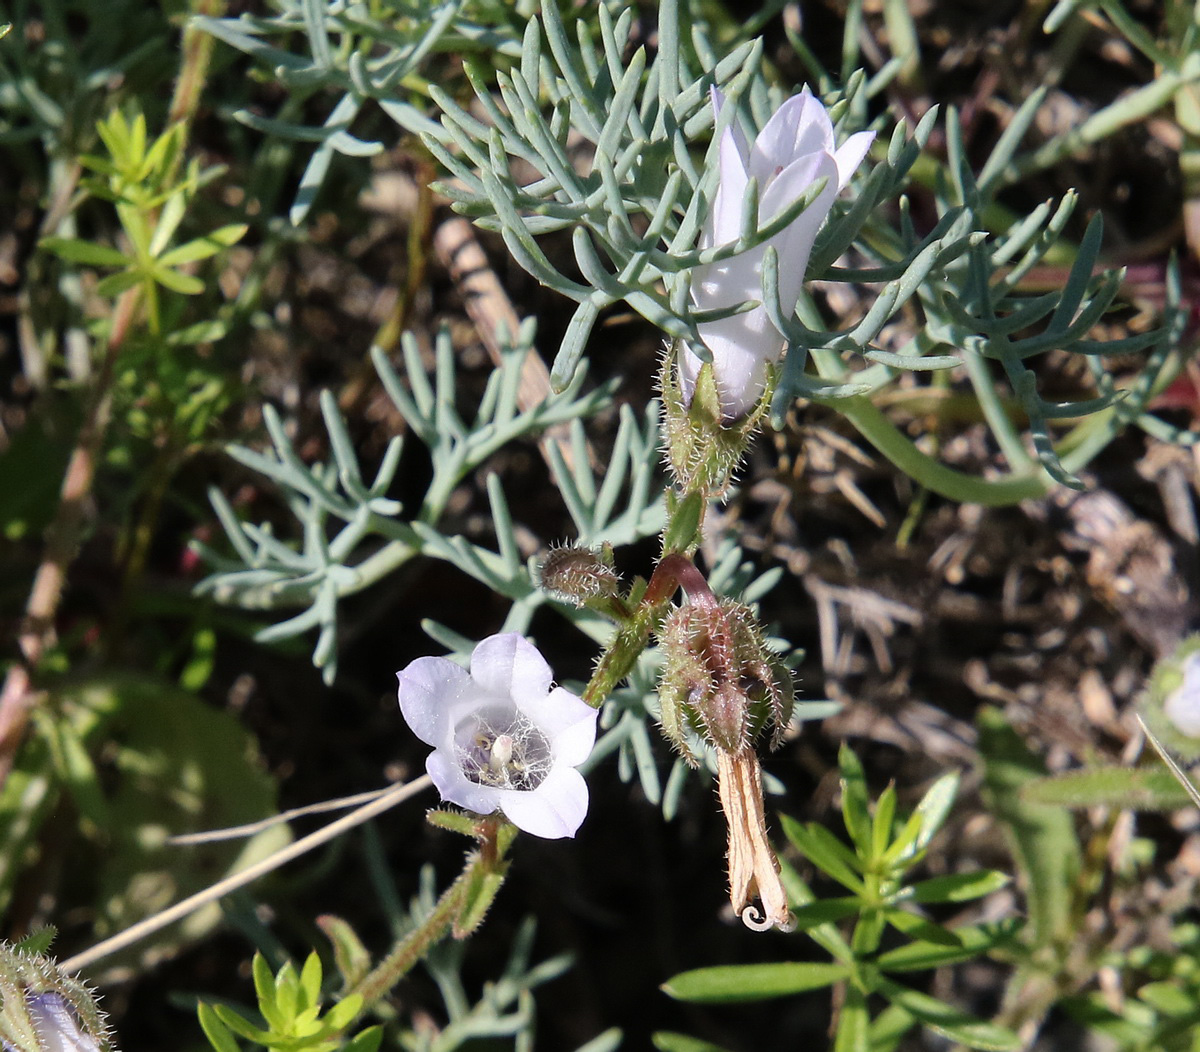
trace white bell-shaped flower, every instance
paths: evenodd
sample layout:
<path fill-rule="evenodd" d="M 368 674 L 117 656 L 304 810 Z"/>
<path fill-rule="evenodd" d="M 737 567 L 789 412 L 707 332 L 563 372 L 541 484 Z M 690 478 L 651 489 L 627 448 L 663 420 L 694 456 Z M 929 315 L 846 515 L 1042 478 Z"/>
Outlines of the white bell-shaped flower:
<path fill-rule="evenodd" d="M 749 181 L 756 178 L 759 198 L 758 223 L 760 228 L 795 202 L 820 178 L 828 181 L 815 200 L 786 228 L 757 247 L 694 271 L 691 288 L 693 302 L 700 311 L 729 307 L 748 300 L 762 300 L 762 268 L 767 245 L 778 252 L 780 304 L 785 315 L 790 315 L 799 299 L 813 243 L 836 198 L 862 162 L 874 138 L 874 132 L 859 132 L 849 137 L 841 147 L 835 148 L 833 125 L 823 104 L 806 89 L 789 99 L 773 114 L 750 147 L 735 123 L 724 130 L 717 150 L 720 172 L 716 195 L 700 240 L 701 249 L 723 246 L 742 236 L 741 221 Z M 757 402 L 765 388 L 767 364 L 778 359 L 784 348 L 784 339 L 771 322 L 761 303 L 751 310 L 699 326 L 700 337 L 712 353 L 714 377 L 723 415 L 728 422 L 746 414 Z M 702 361 L 682 342 L 679 363 L 680 389 L 686 404 L 690 404 Z M 724 98 L 715 88 L 712 93 L 713 110 L 719 115 Z"/>
<path fill-rule="evenodd" d="M 1163 711 L 1167 717 L 1181 733 L 1190 737 L 1200 738 L 1200 650 L 1194 650 L 1181 661 L 1182 682 L 1165 700 Z"/>
<path fill-rule="evenodd" d="M 426 769 L 443 799 L 483 815 L 500 809 L 509 820 L 524 831 L 546 838 L 573 837 L 585 817 L 588 804 L 588 787 L 576 767 L 585 761 L 594 745 L 597 711 L 576 695 L 553 684 L 553 672 L 538 650 L 519 634 L 492 635 L 478 644 L 472 654 L 469 672 L 447 658 L 422 656 L 398 673 L 398 696 L 402 714 L 415 734 L 434 749 L 427 760 Z"/>

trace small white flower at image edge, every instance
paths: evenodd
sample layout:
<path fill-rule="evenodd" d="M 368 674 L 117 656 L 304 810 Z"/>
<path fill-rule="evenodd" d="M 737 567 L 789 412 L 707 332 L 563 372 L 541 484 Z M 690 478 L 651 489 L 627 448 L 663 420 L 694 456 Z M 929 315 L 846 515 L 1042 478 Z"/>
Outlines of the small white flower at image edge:
<path fill-rule="evenodd" d="M 876 133 L 869 131 L 857 132 L 836 148 L 833 125 L 823 104 L 805 88 L 776 109 L 751 146 L 734 122 L 725 128 L 718 143 L 719 181 L 700 241 L 702 250 L 729 244 L 742 236 L 741 223 L 749 180 L 756 179 L 759 197 L 758 224 L 763 226 L 799 199 L 820 178 L 828 181 L 815 200 L 787 227 L 762 244 L 723 261 L 696 268 L 691 282 L 693 304 L 701 311 L 733 306 L 746 300 L 762 300 L 762 268 L 767 246 L 775 247 L 779 258 L 779 298 L 784 315 L 791 315 L 798 302 L 815 238 L 836 200 L 864 159 Z M 744 415 L 755 405 L 765 386 L 767 364 L 779 358 L 785 343 L 761 304 L 748 311 L 698 326 L 701 338 L 712 354 L 714 375 L 723 415 L 730 421 Z M 679 383 L 685 404 L 690 404 L 702 362 L 685 344 L 679 355 Z M 719 117 L 725 99 L 715 87 L 711 93 L 714 116 Z"/>
<path fill-rule="evenodd" d="M 1168 719 L 1181 733 L 1190 737 L 1200 737 L 1200 650 L 1194 650 L 1181 662 L 1180 669 L 1182 673 L 1183 681 L 1166 699 L 1163 710 Z"/>
<path fill-rule="evenodd" d="M 553 686 L 553 672 L 535 646 L 517 633 L 505 633 L 486 638 L 473 649 L 469 670 L 444 657 L 419 657 L 398 673 L 398 697 L 402 715 L 416 736 L 433 748 L 425 767 L 443 800 L 480 814 L 492 814 L 498 809 L 519 829 L 546 838 L 574 837 L 589 807 L 587 784 L 576 768 L 588 758 L 595 740 L 597 711 L 567 689 Z"/>
<path fill-rule="evenodd" d="M 70 1006 L 62 995 L 53 991 L 36 992 L 29 991 L 26 996 L 27 1008 L 37 1034 L 39 1045 L 37 1049 L 17 1049 L 6 1041 L 2 1043 L 6 1052 L 11 1048 L 16 1052 L 100 1052 L 96 1041 L 82 1030 Z"/>

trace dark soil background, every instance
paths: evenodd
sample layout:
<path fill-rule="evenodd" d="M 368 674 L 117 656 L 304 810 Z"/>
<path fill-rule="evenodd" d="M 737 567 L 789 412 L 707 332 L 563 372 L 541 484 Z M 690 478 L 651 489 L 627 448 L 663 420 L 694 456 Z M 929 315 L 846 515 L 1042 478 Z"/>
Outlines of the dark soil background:
<path fill-rule="evenodd" d="M 876 792 L 893 781 L 907 807 L 947 769 L 964 772 L 961 802 L 931 855 L 930 872 L 1011 865 L 1003 839 L 980 801 L 975 713 L 997 705 L 1051 770 L 1130 758 L 1137 733 L 1131 710 L 1154 660 L 1195 625 L 1197 456 L 1131 432 L 1088 469 L 1088 490 L 1004 509 L 964 508 L 918 492 L 833 412 L 800 405 L 783 433 L 761 435 L 742 474 L 749 482 L 711 522 L 713 541 L 730 530 L 765 568 L 782 562 L 788 572 L 762 604 L 764 618 L 808 655 L 799 671 L 800 697 L 843 701 L 841 714 L 792 737 L 765 764 L 788 788 L 773 810 L 838 827 L 836 752 L 843 740 L 857 748 Z M 469 945 L 464 973 L 476 989 L 499 974 L 512 934 L 527 913 L 539 919 L 535 960 L 571 951 L 575 968 L 538 992 L 538 1048 L 571 1050 L 612 1025 L 624 1029 L 626 1049 L 647 1049 L 654 1030 L 684 1030 L 740 1052 L 824 1045 L 830 1018 L 827 992 L 752 1006 L 708 1009 L 673 1003 L 657 987 L 677 971 L 708 964 L 816 957 L 804 937 L 747 933 L 725 905 L 724 825 L 711 788 L 694 781 L 673 824 L 618 777 L 614 760 L 591 776 L 592 812 L 573 843 L 521 838 L 508 882 L 485 926 Z M 428 355 L 438 325 L 454 333 L 463 406 L 474 404 L 492 367 L 454 279 L 433 250 L 433 232 L 451 213 L 417 192 L 433 171 L 410 141 L 367 163 L 341 158 L 302 234 L 283 246 L 268 275 L 269 325 L 245 334 L 239 366 L 247 394 L 226 420 L 229 436 L 261 436 L 261 402 L 283 404 L 297 419 L 299 450 L 313 460 L 327 453 L 316 397 L 322 387 L 340 395 L 368 471 L 403 424 L 364 365 L 375 332 L 399 311 Z M 284 808 L 357 792 L 422 771 L 425 749 L 402 725 L 394 698 L 394 671 L 434 648 L 419 627 L 429 617 L 475 639 L 497 630 L 506 605 L 444 564 L 421 560 L 345 605 L 338 683 L 326 688 L 301 645 L 271 650 L 224 631 L 206 698 L 236 709 L 258 739 Z M 923 53 L 918 77 L 889 96 L 895 113 L 919 116 L 931 102 L 960 108 L 972 156 L 983 159 L 1019 101 L 1048 75 L 1062 72 L 1035 130 L 1043 139 L 1154 76 L 1147 62 L 1097 24 L 1064 71 L 1040 25 L 1048 3 L 915 3 Z M 1106 216 L 1105 261 L 1127 268 L 1127 310 L 1113 328 L 1143 324 L 1160 304 L 1168 251 L 1180 252 L 1190 285 L 1195 269 L 1183 232 L 1177 131 L 1167 112 L 1013 188 L 1005 203 L 1017 211 L 1075 186 L 1083 197 L 1070 236 L 1098 209 Z M 404 806 L 317 856 L 287 867 L 232 907 L 254 917 L 297 957 L 324 943 L 312 920 L 328 912 L 347 918 L 377 953 L 390 941 L 369 866 L 382 857 L 402 899 L 415 893 L 421 862 L 433 860 L 443 887 L 460 866 L 462 841 L 423 823 L 427 799 Z M 249 1000 L 250 941 L 234 926 L 105 994 L 124 1052 L 201 1048 L 191 998 Z M 1135 832 L 1154 840 L 1158 861 L 1136 893 L 1105 884 L 1095 895 L 1095 925 L 1080 938 L 1125 945 L 1164 938 L 1154 919 L 1200 877 L 1200 841 L 1193 813 L 1130 818 L 1114 852 Z M 189 461 L 159 522 L 146 588 L 181 595 L 202 573 L 182 556 L 190 536 L 217 537 L 203 491 L 215 483 L 254 518 L 270 516 L 274 495 L 214 448 Z M 6 429 L 37 426 L 15 352 L 16 324 L 41 203 L 18 186 L 0 190 L 0 349 Z M 653 393 L 660 338 L 636 316 L 616 310 L 602 320 L 589 347 L 592 382 L 620 378 L 619 401 L 640 407 Z M 505 449 L 492 460 L 530 546 L 570 537 L 571 526 L 533 441 Z M 572 306 L 536 285 L 508 259 L 500 240 L 479 234 L 492 268 L 519 315 L 537 317 L 542 356 L 552 358 Z M 72 570 L 69 617 L 100 622 L 115 575 L 112 531 L 101 522 Z M 561 679 L 585 680 L 595 655 L 590 643 L 563 622 L 543 616 L 533 629 Z M 935 978 L 933 990 L 985 1015 L 998 1007 L 1004 968 L 983 964 Z M 215 104 L 202 108 L 194 142 L 213 159 L 236 166 L 250 136 Z M 486 541 L 491 530 L 482 472 L 456 493 L 444 531 Z M 803 4 L 804 38 L 836 68 L 843 11 L 835 1 Z M 942 453 L 954 466 L 979 472 L 991 461 L 984 430 L 960 427 Z M 395 991 L 398 1010 L 439 1021 L 436 987 L 418 971 Z M 805 78 L 782 29 L 791 9 L 766 23 L 767 55 L 788 82 Z M 19 584 L 37 563 L 38 546 L 26 541 L 6 557 L 6 618 L 23 600 Z M 428 476 L 422 447 L 410 438 L 393 496 L 411 506 Z M 213 99 L 272 92 L 270 85 L 234 87 L 245 64 L 223 53 L 208 87 Z M 1053 1017 L 1039 1048 L 1086 1048 L 1066 1022 Z M 87 944 L 86 918 L 69 915 L 57 950 L 63 957 Z M 617 554 L 625 575 L 649 573 L 656 551 L 649 545 Z M 878 4 L 867 4 L 870 47 L 885 57 L 888 43 Z M 863 305 L 843 288 L 827 293 L 826 308 L 850 317 Z M 588 429 L 601 452 L 615 430 L 616 412 L 605 412 Z M 1073 364 L 1049 354 L 1040 368 L 1070 388 Z M 1184 392 L 1165 416 L 1186 425 L 1200 392 Z M 95 503 L 119 500 L 121 478 L 101 475 Z M 1133 2 L 1128 6 L 1156 33 L 1160 6 Z M 1092 812 L 1078 817 L 1084 841 L 1111 816 Z M 1020 888 L 986 905 L 1021 912 Z M 148 631 L 128 644 L 133 663 L 156 636 Z M 757 5 L 729 3 L 733 19 L 753 17 Z M 644 9 L 644 36 L 653 39 L 653 9 Z M 286 206 L 291 183 L 263 211 Z M 944 1047 L 915 1037 L 906 1048 Z M 914 194 L 914 216 L 931 207 Z"/>

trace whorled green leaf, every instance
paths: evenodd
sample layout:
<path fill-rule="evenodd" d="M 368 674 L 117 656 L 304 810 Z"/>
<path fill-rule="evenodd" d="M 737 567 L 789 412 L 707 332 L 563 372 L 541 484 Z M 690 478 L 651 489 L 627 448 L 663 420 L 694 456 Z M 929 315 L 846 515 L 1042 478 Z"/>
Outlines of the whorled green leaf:
<path fill-rule="evenodd" d="M 352 1040 L 342 1046 L 340 1052 L 378 1052 L 385 1032 L 381 1026 L 373 1026 L 357 1034 Z"/>
<path fill-rule="evenodd" d="M 1022 1040 L 1014 1033 L 1001 1026 L 980 1020 L 955 1007 L 928 995 L 885 979 L 881 981 L 877 991 L 908 1012 L 922 1024 L 949 1039 L 985 1052 L 1016 1052 L 1024 1047 Z"/>
<path fill-rule="evenodd" d="M 856 869 L 858 862 L 851 850 L 823 827 L 812 823 L 802 824 L 786 816 L 781 816 L 781 823 L 788 839 L 807 859 L 827 874 L 856 893 L 862 893 L 864 885 Z"/>
<path fill-rule="evenodd" d="M 963 926 L 951 930 L 957 945 L 947 945 L 941 942 L 916 941 L 881 953 L 876 962 L 881 970 L 892 972 L 903 972 L 931 969 L 981 956 L 993 949 L 1011 942 L 1019 929 L 1019 922 L 1013 921 L 979 926 Z"/>
<path fill-rule="evenodd" d="M 1011 881 L 1007 874 L 994 870 L 980 870 L 973 872 L 947 875 L 920 881 L 910 886 L 908 897 L 913 901 L 923 903 L 962 902 L 980 898 L 1004 887 Z"/>
<path fill-rule="evenodd" d="M 838 1013 L 837 1028 L 833 1045 L 833 1052 L 870 1052 L 870 1015 L 865 994 L 857 985 L 848 984 Z"/>
<path fill-rule="evenodd" d="M 200 295 L 206 287 L 204 281 L 193 275 L 186 274 L 162 265 L 155 265 L 150 274 L 156 282 L 168 289 L 184 295 Z"/>
<path fill-rule="evenodd" d="M 232 224 L 220 228 L 168 251 L 158 256 L 158 263 L 163 266 L 173 267 L 206 259 L 235 244 L 243 237 L 248 229 L 247 224 Z"/>
<path fill-rule="evenodd" d="M 821 925 L 841 920 L 854 915 L 863 907 L 857 898 L 844 897 L 818 900 L 809 904 L 797 906 L 792 910 L 792 918 L 797 930 L 803 931 Z"/>
<path fill-rule="evenodd" d="M 39 247 L 52 252 L 65 261 L 91 266 L 108 266 L 125 267 L 135 262 L 119 251 L 108 246 L 78 239 L 48 237 L 39 242 Z"/>
<path fill-rule="evenodd" d="M 352 989 L 369 971 L 372 964 L 371 955 L 351 925 L 341 918 L 331 915 L 323 915 L 315 921 L 329 940 L 333 948 L 334 960 L 343 982 L 343 989 Z"/>
<path fill-rule="evenodd" d="M 847 965 L 819 962 L 792 962 L 784 963 L 718 966 L 696 969 L 678 974 L 662 985 L 661 989 L 674 999 L 702 1003 L 727 1003 L 756 1001 L 787 996 L 824 987 L 849 977 L 851 970 Z"/>
<path fill-rule="evenodd" d="M 916 914 L 896 908 L 880 911 L 885 922 L 910 938 L 956 949 L 962 944 L 953 931 Z"/>
<path fill-rule="evenodd" d="M 871 1021 L 869 1032 L 869 1052 L 894 1052 L 902 1038 L 916 1025 L 916 1019 L 899 1005 L 889 1004 Z"/>
<path fill-rule="evenodd" d="M 126 270 L 107 276 L 96 285 L 96 294 L 105 297 L 115 297 L 141 283 L 145 279 L 140 271 L 132 270 Z"/>
<path fill-rule="evenodd" d="M 198 1006 L 197 1011 L 201 1027 L 213 1049 L 217 1052 L 241 1052 L 232 1032 L 221 1019 L 213 1007 L 207 1003 L 201 1002 Z"/>
<path fill-rule="evenodd" d="M 873 841 L 868 789 L 866 785 L 865 775 L 860 761 L 849 745 L 843 742 L 839 750 L 838 758 L 842 796 L 842 806 L 843 822 L 861 858 L 870 858 Z"/>

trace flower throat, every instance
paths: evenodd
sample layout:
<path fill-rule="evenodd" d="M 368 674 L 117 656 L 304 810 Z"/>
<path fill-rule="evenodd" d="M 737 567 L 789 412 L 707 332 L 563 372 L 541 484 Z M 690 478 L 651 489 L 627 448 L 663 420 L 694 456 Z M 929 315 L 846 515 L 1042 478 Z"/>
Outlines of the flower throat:
<path fill-rule="evenodd" d="M 544 780 L 552 765 L 550 743 L 544 734 L 525 716 L 516 710 L 505 707 L 494 707 L 473 713 L 456 726 L 454 734 L 456 758 L 463 773 L 471 781 L 484 786 L 522 791 L 534 790 Z"/>

